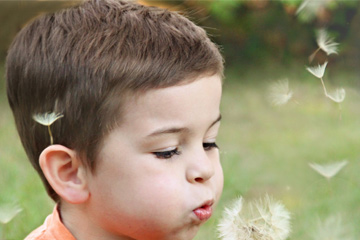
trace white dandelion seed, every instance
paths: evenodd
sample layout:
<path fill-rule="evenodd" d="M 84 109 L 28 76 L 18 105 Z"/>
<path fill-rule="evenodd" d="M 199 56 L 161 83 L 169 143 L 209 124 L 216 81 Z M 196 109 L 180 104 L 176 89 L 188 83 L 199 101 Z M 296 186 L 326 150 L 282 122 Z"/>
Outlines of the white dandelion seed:
<path fill-rule="evenodd" d="M 320 29 L 317 34 L 317 43 L 320 49 L 324 51 L 327 55 L 334 54 L 338 54 L 338 47 L 339 43 L 334 42 L 334 39 L 329 37 L 329 36 L 326 30 L 324 29 Z"/>
<path fill-rule="evenodd" d="M 321 165 L 322 164 L 310 163 L 309 162 L 309 166 L 321 175 L 328 179 L 330 179 L 335 176 L 338 172 L 348 164 L 348 161 L 346 160 L 342 160 L 342 161 L 325 164 Z"/>
<path fill-rule="evenodd" d="M 6 224 L 12 220 L 16 215 L 22 211 L 22 207 L 21 209 L 19 206 L 11 204 L 0 205 L 0 221 L 2 224 Z"/>
<path fill-rule="evenodd" d="M 328 5 L 332 0 L 303 0 L 303 1 L 297 9 L 296 14 L 297 15 L 301 15 L 304 19 L 305 20 L 309 20 L 314 18 L 320 10 L 327 7 Z"/>
<path fill-rule="evenodd" d="M 340 88 L 336 89 L 334 93 L 330 94 L 329 93 L 327 97 L 334 101 L 335 102 L 340 103 L 344 101 L 346 94 L 346 92 L 344 88 Z"/>
<path fill-rule="evenodd" d="M 273 105 L 278 106 L 286 104 L 292 97 L 293 95 L 293 91 L 291 91 L 289 87 L 289 83 L 288 79 L 283 79 L 285 80 L 280 80 L 270 85 L 269 90 L 269 99 Z"/>
<path fill-rule="evenodd" d="M 356 239 L 352 236 L 352 232 L 350 227 L 341 220 L 343 219 L 339 216 L 331 216 L 323 221 L 319 221 L 315 230 L 311 235 L 312 239 L 315 240 L 330 240 L 328 239 L 337 240 L 352 240 Z"/>
<path fill-rule="evenodd" d="M 306 9 L 306 8 L 309 4 L 310 1 L 308 0 L 304 0 L 297 9 L 296 14 L 297 15 L 298 14 L 305 9 Z"/>
<path fill-rule="evenodd" d="M 303 1 L 297 9 L 296 13 L 295 14 L 297 15 L 301 13 L 302 12 L 311 17 L 315 16 L 317 12 L 318 12 L 320 8 L 325 6 L 327 0 L 319 0 L 315 1 L 311 0 L 303 0 Z"/>
<path fill-rule="evenodd" d="M 328 55 L 334 54 L 338 54 L 338 47 L 339 43 L 334 42 L 334 39 L 329 37 L 329 36 L 326 30 L 325 29 L 321 29 L 317 31 L 317 38 L 316 40 L 318 45 L 318 49 L 315 50 L 309 57 L 309 61 L 312 62 L 318 52 L 318 51 L 322 50 Z"/>
<path fill-rule="evenodd" d="M 267 196 L 264 199 L 247 204 L 244 209 L 243 199 L 241 198 L 235 201 L 231 207 L 224 209 L 223 216 L 218 225 L 218 235 L 223 240 L 284 240 L 289 236 L 291 227 L 290 226 L 290 214 L 280 202 L 274 201 L 271 197 Z"/>
<path fill-rule="evenodd" d="M 51 112 L 52 113 L 47 112 L 46 113 L 40 114 L 35 114 L 33 115 L 33 119 L 40 124 L 41 124 L 48 127 L 48 131 L 50 136 L 50 140 L 51 146 L 53 143 L 53 138 L 52 133 L 50 127 L 55 121 L 63 117 L 64 116 L 63 114 Z"/>
<path fill-rule="evenodd" d="M 307 70 L 316 77 L 320 79 L 322 79 L 324 75 L 326 67 L 328 63 L 329 62 L 325 62 L 323 65 L 319 65 L 314 67 L 306 67 L 306 71 Z"/>
<path fill-rule="evenodd" d="M 49 126 L 51 125 L 57 120 L 63 117 L 63 115 L 59 113 L 50 112 L 52 113 L 46 112 L 48 113 L 40 114 L 35 114 L 33 115 L 33 119 L 37 122 L 45 126 Z"/>

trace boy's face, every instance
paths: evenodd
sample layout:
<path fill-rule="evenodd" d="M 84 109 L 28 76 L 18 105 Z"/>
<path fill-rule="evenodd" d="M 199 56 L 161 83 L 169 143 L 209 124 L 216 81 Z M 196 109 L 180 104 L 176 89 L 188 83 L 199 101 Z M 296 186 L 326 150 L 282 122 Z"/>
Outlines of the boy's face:
<path fill-rule="evenodd" d="M 217 76 L 201 78 L 193 82 L 183 85 L 148 91 L 139 97 L 131 99 L 126 103 L 124 118 L 120 126 L 114 130 L 105 138 L 103 147 L 99 155 L 96 173 L 89 176 L 88 185 L 91 195 L 88 207 L 89 219 L 96 227 L 92 230 L 98 231 L 105 239 L 113 237 L 117 239 L 155 239 L 188 240 L 193 238 L 201 225 L 211 216 L 212 210 L 221 195 L 223 184 L 223 177 L 222 168 L 219 161 L 219 151 L 215 143 L 220 123 L 221 79 Z"/>

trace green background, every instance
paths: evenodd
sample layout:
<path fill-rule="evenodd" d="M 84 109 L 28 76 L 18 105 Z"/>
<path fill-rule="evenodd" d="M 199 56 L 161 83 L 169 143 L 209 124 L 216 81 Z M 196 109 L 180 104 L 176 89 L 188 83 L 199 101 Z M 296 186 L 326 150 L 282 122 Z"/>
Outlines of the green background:
<path fill-rule="evenodd" d="M 216 239 L 216 226 L 224 208 L 240 195 L 248 201 L 262 197 L 267 193 L 282 202 L 292 214 L 292 233 L 289 239 L 308 240 L 316 230 L 318 221 L 333 215 L 342 216 L 343 224 L 349 227 L 348 233 L 355 239 L 360 239 L 360 196 L 359 157 L 360 123 L 359 92 L 360 22 L 359 1 L 332 1 L 313 15 L 294 14 L 301 1 L 146 1 L 151 5 L 157 5 L 182 12 L 207 30 L 213 40 L 221 46 L 226 62 L 226 67 L 223 100 L 221 108 L 223 119 L 218 141 L 225 176 L 224 193 L 215 214 L 200 231 L 196 240 Z M 0 2 L 0 147 L 0 204 L 16 203 L 24 210 L 8 224 L 0 226 L 1 236 L 5 239 L 22 239 L 32 230 L 41 224 L 53 208 L 53 203 L 47 196 L 39 178 L 27 160 L 16 132 L 5 94 L 4 65 L 6 50 L 17 31 L 30 19 L 39 14 L 61 8 L 75 2 L 17 1 Z M 324 96 L 320 81 L 305 70 L 305 66 L 321 63 L 327 59 L 329 62 L 324 79 L 328 89 L 333 90 L 338 87 L 344 87 L 347 93 L 345 101 L 339 105 L 332 102 Z M 340 45 L 340 54 L 328 56 L 320 53 L 310 65 L 308 56 L 317 49 L 315 33 L 318 28 L 326 28 Z M 268 94 L 270 84 L 284 77 L 288 79 L 294 95 L 287 105 L 275 107 L 270 104 Z M 323 164 L 346 159 L 350 162 L 329 182 L 310 168 L 308 164 L 314 162 Z"/>

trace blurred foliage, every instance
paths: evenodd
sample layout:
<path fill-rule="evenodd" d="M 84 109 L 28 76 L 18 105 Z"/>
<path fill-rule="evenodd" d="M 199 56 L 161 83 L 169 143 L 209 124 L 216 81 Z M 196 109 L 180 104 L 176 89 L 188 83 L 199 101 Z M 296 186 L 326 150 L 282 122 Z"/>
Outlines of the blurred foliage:
<path fill-rule="evenodd" d="M 220 209 L 235 196 L 256 197 L 266 192 L 284 200 L 294 214 L 294 229 L 292 239 L 309 239 L 308 232 L 316 215 L 325 216 L 329 213 L 342 212 L 349 216 L 347 220 L 357 229 L 356 239 L 360 239 L 359 225 L 360 223 L 358 163 L 359 122 L 358 91 L 354 91 L 354 86 L 360 88 L 359 82 L 360 70 L 358 66 L 360 58 L 360 1 L 330 0 L 323 0 L 326 4 L 310 14 L 295 14 L 303 1 L 299 0 L 257 0 L 235 1 L 228 0 L 188 1 L 156 1 L 147 0 L 147 4 L 160 6 L 183 12 L 198 24 L 205 27 L 213 40 L 222 46 L 227 66 L 227 82 L 224 86 L 222 112 L 225 117 L 219 137 L 225 174 L 225 186 L 222 200 L 215 215 L 201 231 L 197 239 L 215 239 L 214 232 Z M 18 201 L 24 211 L 8 225 L 8 239 L 21 239 L 30 231 L 41 224 L 54 205 L 47 196 L 40 180 L 27 161 L 12 120 L 11 113 L 4 94 L 4 72 L 0 64 L 0 107 L 2 111 L 0 118 L 0 168 L 5 169 L 0 176 L 0 203 Z M 330 59 L 332 66 L 326 71 L 332 71 L 328 78 L 329 82 L 336 78 L 336 85 L 345 85 L 348 95 L 342 107 L 342 121 L 339 121 L 339 114 L 335 105 L 324 98 L 317 82 L 304 68 L 308 57 L 316 48 L 315 30 L 324 27 L 340 44 L 340 55 Z M 8 47 L 15 34 L 32 18 L 42 13 L 54 11 L 75 2 L 61 1 L 0 1 L 0 63 L 4 58 Z M 289 104 L 283 108 L 271 108 L 265 98 L 268 78 L 276 79 L 286 75 L 297 90 L 295 96 L 301 104 Z M 347 158 L 350 164 L 332 184 L 322 181 L 308 166 L 309 161 L 325 163 L 329 160 L 338 160 Z M 352 71 L 334 69 L 334 63 L 348 66 Z M 331 197 L 327 194 L 330 186 L 333 190 Z"/>
<path fill-rule="evenodd" d="M 359 12 L 360 6 L 360 1 L 310 0 L 275 0 L 224 0 L 196 1 L 192 0 L 178 1 L 168 1 L 147 1 L 151 3 L 159 3 L 168 7 L 183 11 L 199 24 L 206 27 L 213 40 L 222 46 L 228 67 L 235 67 L 259 64 L 265 64 L 269 61 L 276 61 L 284 65 L 294 61 L 306 62 L 308 57 L 316 47 L 315 31 L 320 28 L 326 28 L 341 46 L 344 64 L 355 66 L 359 61 L 360 52 L 356 44 L 360 38 Z"/>
<path fill-rule="evenodd" d="M 154 5 L 179 11 L 185 14 L 199 25 L 205 28 L 213 40 L 221 46 L 226 60 L 226 67 L 246 68 L 264 65 L 269 61 L 275 61 L 286 66 L 291 62 L 307 63 L 307 58 L 316 48 L 315 31 L 320 28 L 326 28 L 340 45 L 341 57 L 336 60 L 343 65 L 354 67 L 359 63 L 360 55 L 360 49 L 358 45 L 360 38 L 360 25 L 356 23 L 360 22 L 360 1 L 330 0 L 229 0 L 210 0 L 206 1 L 186 0 L 163 1 L 145 0 L 139 2 L 150 5 Z M 0 1 L 0 20 L 2 24 L 0 30 L 0 63 L 5 58 L 6 50 L 16 33 L 31 19 L 44 12 L 51 12 L 72 4 L 78 4 L 80 1 Z M 303 6 L 306 1 L 310 3 Z M 302 9 L 298 14 L 296 11 Z"/>

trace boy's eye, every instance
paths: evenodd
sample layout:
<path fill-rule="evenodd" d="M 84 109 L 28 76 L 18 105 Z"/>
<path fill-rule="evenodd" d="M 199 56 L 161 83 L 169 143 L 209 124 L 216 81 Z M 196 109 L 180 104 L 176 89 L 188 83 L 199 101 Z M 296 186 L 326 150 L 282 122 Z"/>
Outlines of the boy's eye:
<path fill-rule="evenodd" d="M 208 143 L 203 143 L 203 147 L 205 151 L 208 151 L 214 148 L 218 148 L 217 144 L 214 142 L 210 142 Z"/>
<path fill-rule="evenodd" d="M 152 152 L 152 154 L 154 154 L 157 158 L 162 159 L 168 159 L 174 156 L 175 155 L 179 155 L 181 152 L 177 149 L 179 148 L 175 148 L 175 149 L 167 151 Z"/>

